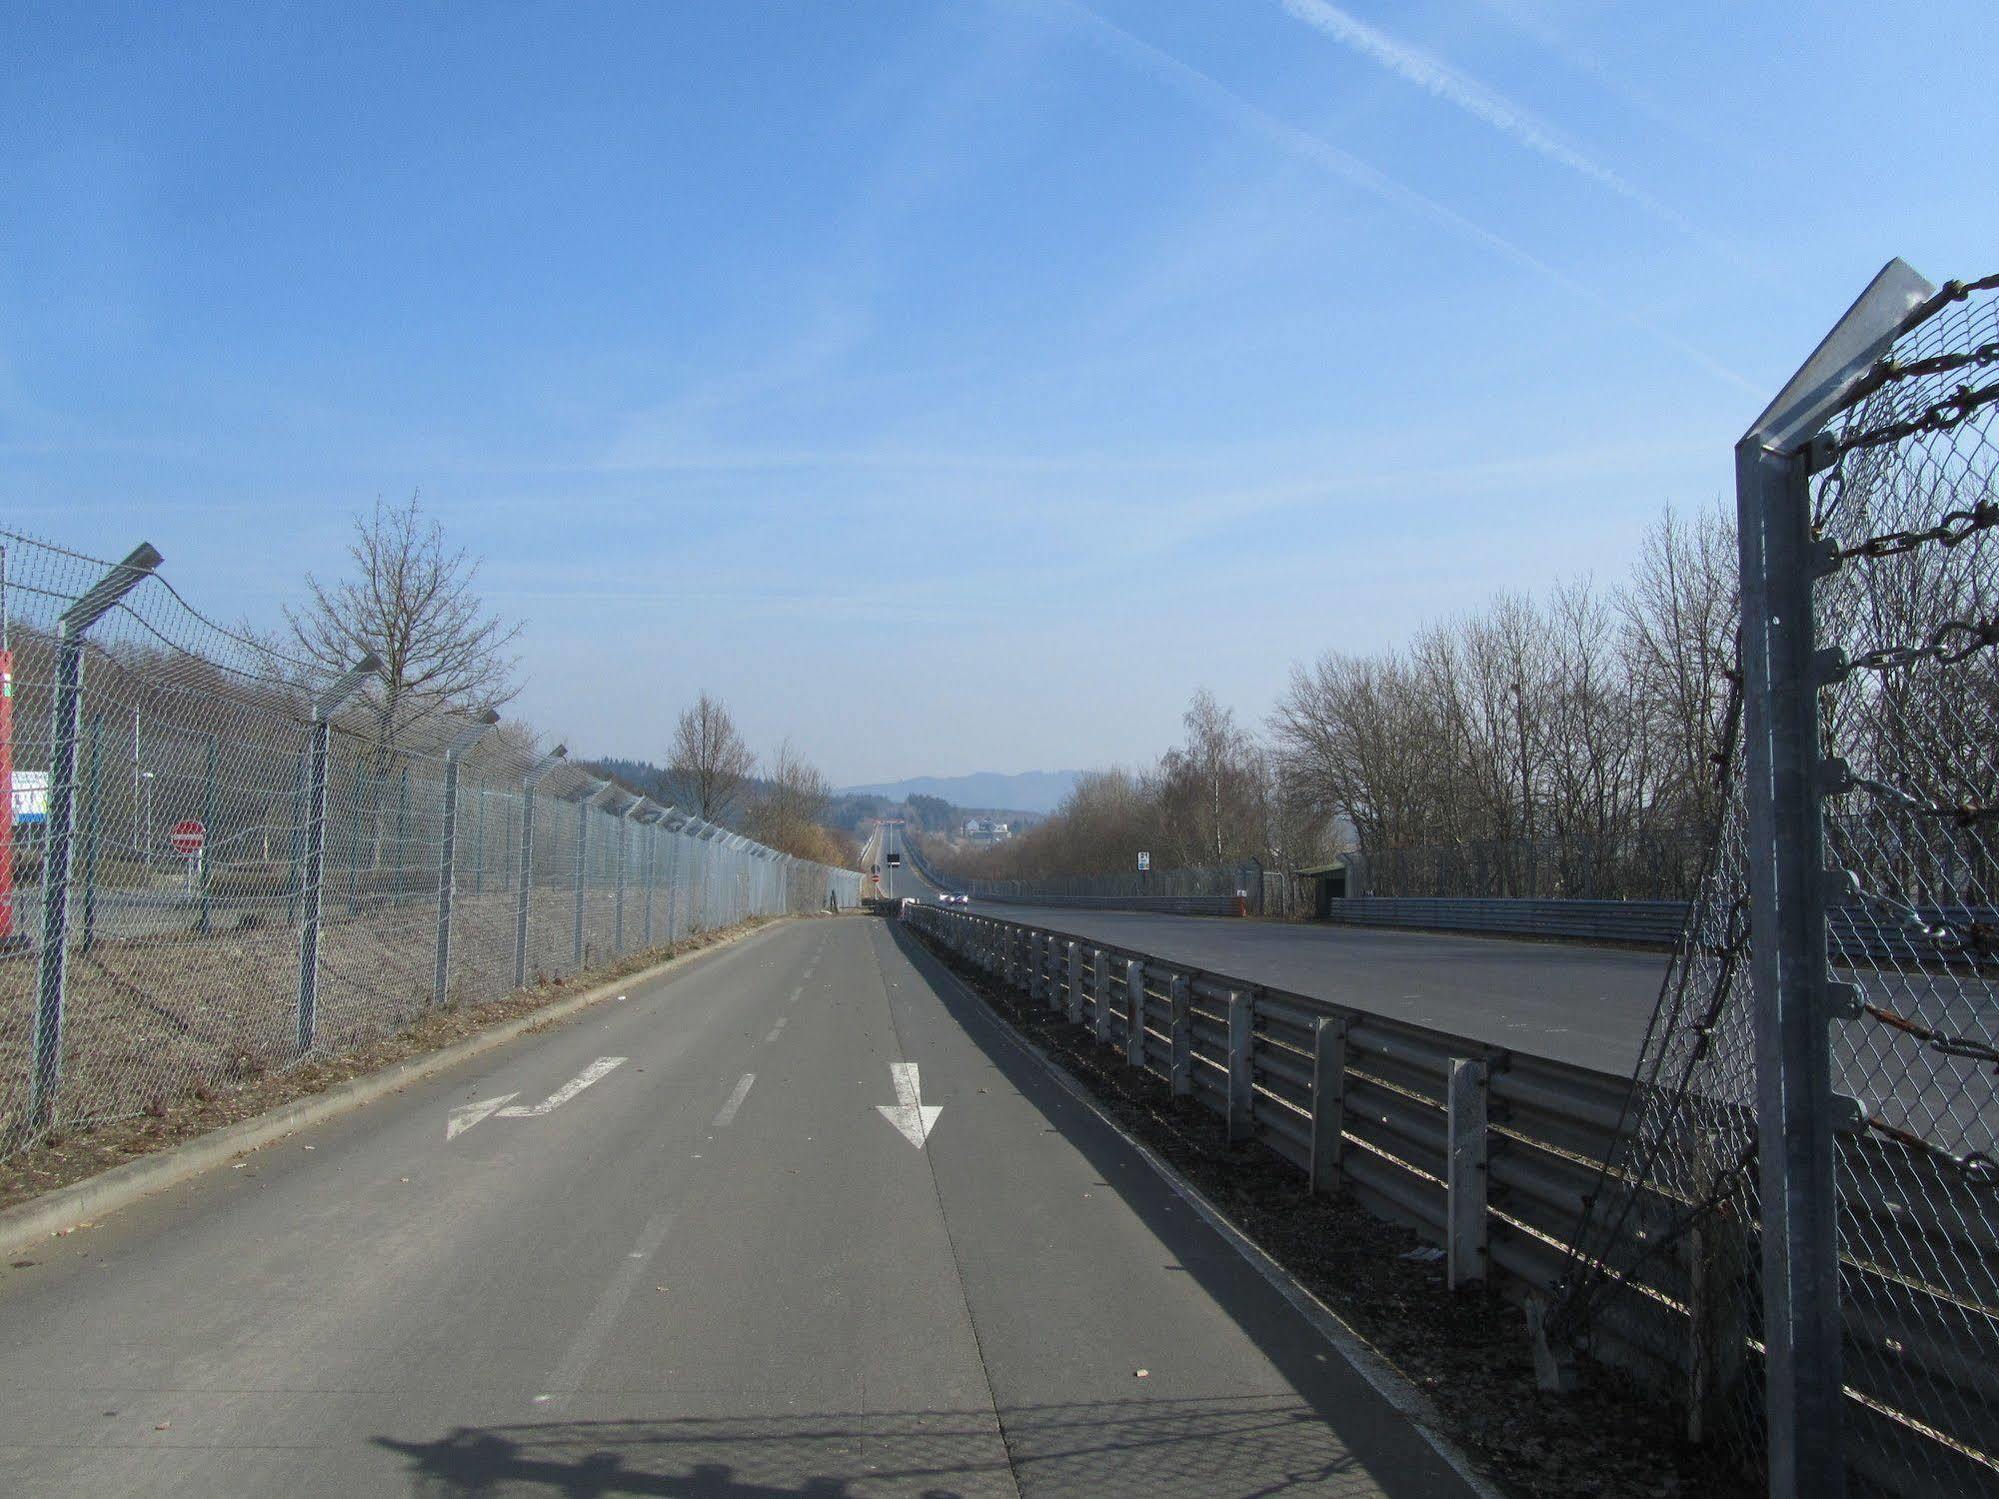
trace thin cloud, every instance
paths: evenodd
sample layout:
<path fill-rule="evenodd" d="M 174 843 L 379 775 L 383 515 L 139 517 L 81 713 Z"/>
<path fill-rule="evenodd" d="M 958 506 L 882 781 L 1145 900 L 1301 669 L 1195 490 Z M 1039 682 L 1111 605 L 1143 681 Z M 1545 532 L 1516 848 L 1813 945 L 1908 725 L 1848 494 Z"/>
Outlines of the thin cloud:
<path fill-rule="evenodd" d="M 1615 302 L 1564 273 L 1508 239 L 1384 173 L 1353 154 L 1276 117 L 1185 62 L 1126 31 L 1074 0 L 1040 0 L 1040 9 L 1052 8 L 1086 26 L 1097 41 L 1211 112 L 1308 163 L 1478 245 L 1502 259 L 1549 281 L 1672 349 L 1719 378 L 1752 393 L 1760 387 L 1633 308 Z"/>
<path fill-rule="evenodd" d="M 1286 12 L 1379 66 L 1478 119 L 1532 151 L 1618 195 L 1686 228 L 1684 218 L 1609 168 L 1575 148 L 1525 108 L 1431 54 L 1396 39 L 1323 0 L 1279 0 Z"/>

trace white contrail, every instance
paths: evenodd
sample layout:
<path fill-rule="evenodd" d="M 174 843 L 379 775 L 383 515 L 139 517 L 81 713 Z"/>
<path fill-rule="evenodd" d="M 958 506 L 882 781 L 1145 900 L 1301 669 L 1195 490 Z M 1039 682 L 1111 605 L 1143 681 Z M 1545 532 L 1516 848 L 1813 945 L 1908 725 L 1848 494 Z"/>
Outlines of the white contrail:
<path fill-rule="evenodd" d="M 1289 14 L 1406 81 L 1473 116 L 1533 152 L 1581 176 L 1692 236 L 1705 240 L 1712 238 L 1673 208 L 1565 141 L 1557 132 L 1520 105 L 1430 53 L 1392 37 L 1325 0 L 1279 0 Z"/>
<path fill-rule="evenodd" d="M 1673 349 L 1720 378 L 1751 392 L 1760 388 L 1666 328 L 1571 277 L 1506 238 L 1386 174 L 1343 149 L 1279 119 L 1188 64 L 1128 32 L 1075 0 L 1038 0 L 1043 8 L 1052 7 L 1086 24 L 1098 40 L 1201 105 L 1291 153 L 1379 197 L 1424 217 L 1478 244 L 1511 263 L 1552 282 Z"/>

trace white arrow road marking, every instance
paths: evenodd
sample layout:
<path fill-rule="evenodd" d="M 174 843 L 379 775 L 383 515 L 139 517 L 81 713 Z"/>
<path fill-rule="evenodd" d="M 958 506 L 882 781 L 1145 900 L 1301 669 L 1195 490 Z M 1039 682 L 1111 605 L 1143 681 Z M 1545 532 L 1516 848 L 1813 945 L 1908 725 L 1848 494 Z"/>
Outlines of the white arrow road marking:
<path fill-rule="evenodd" d="M 922 1149 L 941 1112 L 941 1106 L 925 1106 L 920 1101 L 919 1066 L 913 1063 L 897 1063 L 890 1066 L 898 1101 L 894 1106 L 877 1106 L 878 1110 L 913 1146 Z"/>
<path fill-rule="evenodd" d="M 712 1127 L 719 1128 L 728 1126 L 733 1120 L 747 1096 L 755 1080 L 755 1074 L 745 1074 L 735 1088 L 722 1108 L 712 1122 Z"/>
<path fill-rule="evenodd" d="M 505 1118 L 543 1117 L 549 1114 L 601 1079 L 628 1059 L 624 1057 L 600 1057 L 540 1103 L 531 1107 L 517 1105 L 498 1110 L 498 1117 Z"/>
<path fill-rule="evenodd" d="M 518 1095 L 516 1092 L 454 1108 L 449 1113 L 447 1127 L 447 1143 L 463 1132 L 471 1129 Z"/>

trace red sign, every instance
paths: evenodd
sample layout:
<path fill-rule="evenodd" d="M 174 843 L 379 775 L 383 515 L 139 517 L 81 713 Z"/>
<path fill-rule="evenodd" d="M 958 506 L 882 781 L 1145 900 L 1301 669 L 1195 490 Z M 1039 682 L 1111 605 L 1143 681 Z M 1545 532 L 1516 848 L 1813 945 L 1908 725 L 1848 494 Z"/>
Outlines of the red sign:
<path fill-rule="evenodd" d="M 174 850 L 184 856 L 193 856 L 201 851 L 205 843 L 206 831 L 204 824 L 198 820 L 189 819 L 177 822 L 171 830 L 170 841 Z"/>

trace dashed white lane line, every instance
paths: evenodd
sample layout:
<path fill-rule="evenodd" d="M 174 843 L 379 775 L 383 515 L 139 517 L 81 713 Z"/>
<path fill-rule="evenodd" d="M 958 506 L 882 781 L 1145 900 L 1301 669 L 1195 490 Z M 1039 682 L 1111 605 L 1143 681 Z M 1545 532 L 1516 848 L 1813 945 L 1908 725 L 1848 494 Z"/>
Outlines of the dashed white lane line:
<path fill-rule="evenodd" d="M 645 1264 L 663 1243 L 674 1215 L 668 1210 L 661 1210 L 645 1225 L 635 1250 L 629 1254 L 600 1295 L 548 1381 L 546 1391 L 532 1398 L 536 1405 L 558 1404 L 578 1388 L 645 1272 Z"/>
<path fill-rule="evenodd" d="M 797 987 L 793 989 L 787 997 L 786 1003 L 791 1004 L 796 1003 L 801 996 L 803 991 L 803 983 Z"/>
<path fill-rule="evenodd" d="M 765 1045 L 776 1041 L 788 1022 L 788 1017 L 781 1017 L 765 1038 Z"/>
<path fill-rule="evenodd" d="M 747 1096 L 755 1080 L 755 1074 L 745 1074 L 736 1086 L 722 1108 L 715 1117 L 711 1127 L 719 1128 L 728 1126 L 733 1120 Z"/>

